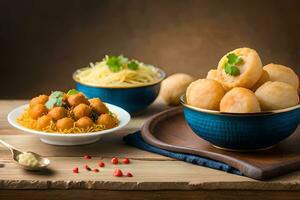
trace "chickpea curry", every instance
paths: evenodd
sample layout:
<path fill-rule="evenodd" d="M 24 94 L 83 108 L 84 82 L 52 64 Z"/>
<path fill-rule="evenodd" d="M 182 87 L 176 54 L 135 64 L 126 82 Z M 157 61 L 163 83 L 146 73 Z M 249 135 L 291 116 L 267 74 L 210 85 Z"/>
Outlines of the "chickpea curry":
<path fill-rule="evenodd" d="M 54 91 L 48 96 L 43 94 L 30 100 L 29 106 L 17 120 L 18 123 L 28 128 L 52 133 L 56 132 L 63 133 L 81 133 L 94 132 L 112 128 L 117 126 L 119 122 L 116 116 L 110 112 L 106 105 L 98 98 L 89 99 L 82 93 L 72 89 L 66 93 L 59 91 Z"/>

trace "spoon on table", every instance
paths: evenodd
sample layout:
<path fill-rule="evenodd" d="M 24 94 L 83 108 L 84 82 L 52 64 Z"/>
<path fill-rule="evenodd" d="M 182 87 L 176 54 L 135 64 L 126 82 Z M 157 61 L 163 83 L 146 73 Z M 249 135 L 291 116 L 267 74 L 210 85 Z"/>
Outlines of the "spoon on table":
<path fill-rule="evenodd" d="M 13 161 L 21 167 L 27 170 L 35 171 L 45 169 L 50 164 L 50 160 L 47 158 L 43 157 L 40 155 L 36 153 L 28 151 L 27 152 L 23 152 L 19 150 L 7 143 L 2 140 L 0 140 L 1 145 L 2 144 L 10 150 L 12 154 L 12 157 Z M 22 164 L 19 161 L 19 156 L 25 153 L 30 153 L 38 160 L 38 164 L 37 166 L 33 166 Z"/>

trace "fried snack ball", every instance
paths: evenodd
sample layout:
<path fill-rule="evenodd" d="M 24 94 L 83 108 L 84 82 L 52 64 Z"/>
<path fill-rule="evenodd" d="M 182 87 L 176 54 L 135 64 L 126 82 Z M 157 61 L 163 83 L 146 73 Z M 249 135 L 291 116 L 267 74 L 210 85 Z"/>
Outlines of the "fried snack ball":
<path fill-rule="evenodd" d="M 181 73 L 176 73 L 163 80 L 161 84 L 160 92 L 159 96 L 169 105 L 179 105 L 180 103 L 180 96 L 185 93 L 186 90 L 190 83 L 194 81 L 195 80 L 194 77 L 191 76 L 187 74 Z"/>
<path fill-rule="evenodd" d="M 108 109 L 104 103 L 98 98 L 94 98 L 89 100 L 91 108 L 92 108 L 92 110 L 96 112 L 96 113 L 100 115 L 103 114 L 108 113 L 109 110 Z"/>
<path fill-rule="evenodd" d="M 271 63 L 267 65 L 262 68 L 267 71 L 270 77 L 270 81 L 277 81 L 287 83 L 291 85 L 295 88 L 298 89 L 299 85 L 299 79 L 296 73 L 290 68 L 283 65 L 275 64 Z"/>
<path fill-rule="evenodd" d="M 29 106 L 30 104 L 30 108 L 31 107 L 37 104 L 44 104 L 48 101 L 49 97 L 46 95 L 40 95 L 37 97 L 33 97 L 35 98 L 31 99 Z"/>
<path fill-rule="evenodd" d="M 106 129 L 108 129 L 112 128 L 116 126 L 116 122 L 114 118 L 109 114 L 103 114 L 99 116 L 96 122 L 96 124 L 100 125 L 104 125 Z"/>
<path fill-rule="evenodd" d="M 63 130 L 73 128 L 74 124 L 74 120 L 68 117 L 64 117 L 66 118 L 59 119 L 56 123 L 56 126 L 58 130 Z"/>
<path fill-rule="evenodd" d="M 251 89 L 261 76 L 262 72 L 262 63 L 260 58 L 258 54 L 255 50 L 248 48 L 240 48 L 230 52 L 224 56 L 223 56 L 219 62 L 217 72 L 217 78 L 220 83 L 228 90 L 233 88 L 236 87 L 242 87 L 246 88 Z M 240 57 L 242 60 L 237 66 L 240 71 L 240 74 L 236 76 L 228 74 L 225 71 L 225 65 L 228 61 L 227 55 L 232 53 Z"/>
<path fill-rule="evenodd" d="M 47 115 L 43 115 L 42 117 L 38 118 L 37 123 L 38 128 L 41 129 L 45 128 L 50 125 L 50 124 L 52 120 L 52 119 L 51 117 Z"/>
<path fill-rule="evenodd" d="M 297 105 L 299 102 L 299 97 L 297 91 L 294 87 L 289 84 L 282 82 L 275 81 L 273 82 L 269 81 L 264 84 L 256 90 L 255 94 L 257 97 L 260 103 L 262 110 L 267 110 L 265 111 L 271 110 L 282 109 Z"/>
<path fill-rule="evenodd" d="M 75 125 L 76 127 L 85 129 L 90 127 L 93 126 L 93 122 L 91 118 L 87 117 L 83 117 L 81 118 L 75 122 Z"/>
<path fill-rule="evenodd" d="M 267 71 L 263 69 L 263 70 L 262 74 L 260 78 L 252 88 L 252 91 L 256 91 L 259 87 L 265 83 L 265 82 L 270 81 L 270 77 Z"/>
<path fill-rule="evenodd" d="M 37 119 L 42 116 L 46 114 L 47 114 L 48 110 L 45 106 L 46 105 L 41 104 L 37 104 L 29 108 L 29 114 L 32 119 Z"/>
<path fill-rule="evenodd" d="M 61 119 L 65 117 L 67 117 L 67 110 L 63 107 L 55 107 L 53 108 L 49 111 L 48 116 L 50 116 L 52 119 L 57 120 Z"/>
<path fill-rule="evenodd" d="M 79 94 L 75 94 L 68 97 L 67 101 L 69 105 L 74 107 L 80 104 L 84 104 L 89 105 L 89 101 L 88 100 L 82 93 L 77 93 Z"/>
<path fill-rule="evenodd" d="M 211 69 L 207 74 L 206 79 L 218 80 L 217 79 L 217 69 Z"/>
<path fill-rule="evenodd" d="M 82 103 L 78 105 L 73 109 L 73 111 L 74 115 L 76 119 L 79 119 L 85 116 L 88 116 L 86 117 L 90 116 L 92 109 L 87 105 Z"/>
<path fill-rule="evenodd" d="M 189 85 L 187 89 L 186 96 L 187 104 L 193 106 L 206 109 L 215 110 L 219 110 L 219 106 L 221 100 L 225 94 L 225 90 L 220 83 L 214 80 L 206 79 L 200 79 L 198 80 L 193 82 Z"/>
<path fill-rule="evenodd" d="M 225 95 L 222 99 L 220 105 L 220 110 L 221 112 L 234 113 L 256 113 L 261 111 L 260 107 L 259 102 L 255 95 L 251 90 L 245 88 L 239 87 L 237 87 L 232 89 L 228 92 Z"/>

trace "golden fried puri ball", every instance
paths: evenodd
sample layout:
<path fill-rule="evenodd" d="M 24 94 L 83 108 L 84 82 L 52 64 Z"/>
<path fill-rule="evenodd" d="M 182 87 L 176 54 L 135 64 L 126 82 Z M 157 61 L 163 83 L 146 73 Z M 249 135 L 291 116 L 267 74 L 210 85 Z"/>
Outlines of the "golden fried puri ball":
<path fill-rule="evenodd" d="M 217 72 L 217 78 L 220 83 L 227 89 L 230 89 L 236 87 L 242 87 L 246 88 L 251 89 L 261 76 L 262 72 L 262 63 L 260 58 L 256 51 L 252 49 L 248 48 L 240 48 L 230 52 L 224 56 L 223 56 L 219 62 Z M 242 60 L 234 66 L 236 66 L 239 70 L 240 71 L 239 75 L 232 75 L 225 72 L 225 67 L 228 62 L 228 58 L 226 57 L 230 54 L 233 54 L 241 58 Z"/>
<path fill-rule="evenodd" d="M 92 109 L 87 105 L 82 103 L 78 105 L 73 109 L 73 111 L 74 115 L 76 119 L 79 119 L 85 116 L 88 116 L 86 117 L 90 116 Z"/>
<path fill-rule="evenodd" d="M 89 101 L 87 99 L 82 93 L 77 93 L 79 94 L 76 94 L 69 96 L 67 100 L 69 105 L 74 107 L 80 104 L 85 104 L 89 105 Z"/>
<path fill-rule="evenodd" d="M 289 84 L 282 82 L 275 81 L 273 82 L 269 81 L 264 84 L 256 90 L 255 94 L 257 97 L 261 106 L 262 110 L 271 110 L 282 109 L 297 105 L 299 102 L 299 97 L 297 91 L 294 87 Z"/>
<path fill-rule="evenodd" d="M 76 127 L 85 129 L 90 127 L 93 126 L 93 122 L 91 118 L 87 117 L 83 117 L 81 118 L 75 122 L 75 125 Z"/>
<path fill-rule="evenodd" d="M 270 81 L 277 81 L 287 83 L 291 85 L 295 88 L 298 89 L 299 85 L 299 79 L 296 73 L 290 68 L 282 65 L 270 63 L 262 68 L 267 71 L 270 77 Z"/>
<path fill-rule="evenodd" d="M 32 99 L 31 99 L 30 103 L 30 107 L 31 107 L 37 104 L 44 104 L 48 101 L 49 97 L 46 95 L 41 95 L 37 97 L 36 97 Z"/>
<path fill-rule="evenodd" d="M 236 87 L 227 92 L 221 101 L 220 106 L 220 110 L 221 112 L 234 113 L 256 113 L 261 111 L 260 106 L 258 100 L 255 95 L 251 90 L 244 88 L 240 87 Z"/>
<path fill-rule="evenodd" d="M 206 79 L 218 80 L 217 79 L 217 70 L 215 69 L 211 69 L 207 74 Z"/>
<path fill-rule="evenodd" d="M 256 91 L 256 89 L 257 89 L 266 82 L 269 81 L 270 81 L 270 77 L 267 71 L 263 69 L 263 70 L 262 74 L 260 78 L 252 88 L 252 91 Z"/>
<path fill-rule="evenodd" d="M 199 80 L 192 82 L 187 89 L 186 96 L 187 104 L 193 106 L 206 109 L 215 110 L 219 110 L 219 108 L 220 102 L 223 97 L 225 93 L 225 90 L 220 83 L 214 80 L 206 79 L 199 79 Z"/>
<path fill-rule="evenodd" d="M 42 116 L 46 114 L 47 114 L 48 110 L 45 106 L 46 105 L 41 104 L 37 104 L 29 108 L 29 114 L 32 119 L 37 119 Z"/>
<path fill-rule="evenodd" d="M 45 128 L 50 125 L 52 119 L 51 117 L 47 115 L 43 115 L 42 117 L 38 118 L 37 123 L 38 128 L 41 129 Z"/>
<path fill-rule="evenodd" d="M 177 73 L 170 76 L 164 80 L 162 81 L 160 91 L 160 97 L 169 105 L 179 105 L 180 103 L 180 96 L 185 93 L 186 90 L 190 83 L 194 81 L 195 79 L 191 76 L 187 74 L 181 73 Z"/>
<path fill-rule="evenodd" d="M 98 98 L 92 98 L 94 99 L 90 99 L 89 101 L 93 111 L 94 111 L 98 114 L 100 114 L 98 115 L 102 114 L 108 113 L 109 110 L 108 109 L 104 103 Z"/>
<path fill-rule="evenodd" d="M 96 122 L 96 124 L 100 125 L 104 125 L 106 129 L 112 128 L 116 126 L 116 122 L 114 118 L 109 114 L 103 114 L 99 116 Z"/>
<path fill-rule="evenodd" d="M 65 117 L 67 117 L 67 110 L 63 107 L 55 107 L 53 108 L 49 111 L 48 116 L 50 116 L 52 119 L 57 120 L 61 119 Z"/>
<path fill-rule="evenodd" d="M 56 123 L 56 126 L 58 130 L 63 130 L 73 128 L 74 124 L 74 120 L 68 117 L 64 117 L 66 118 L 59 119 Z"/>

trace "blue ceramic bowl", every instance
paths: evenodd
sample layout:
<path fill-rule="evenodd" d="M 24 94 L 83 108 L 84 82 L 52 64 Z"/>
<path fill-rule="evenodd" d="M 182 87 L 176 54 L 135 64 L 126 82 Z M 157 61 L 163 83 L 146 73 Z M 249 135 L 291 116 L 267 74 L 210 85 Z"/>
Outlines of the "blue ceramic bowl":
<path fill-rule="evenodd" d="M 197 108 L 186 104 L 185 97 L 181 96 L 181 102 L 184 107 L 184 117 L 191 129 L 201 138 L 209 142 L 216 147 L 226 150 L 245 151 L 259 150 L 271 147 L 291 135 L 297 127 L 300 121 L 300 105 L 299 105 L 285 109 L 268 112 L 245 114 L 223 113 L 215 111 Z"/>
<path fill-rule="evenodd" d="M 103 101 L 111 104 L 116 105 L 121 107 L 130 113 L 135 113 L 142 110 L 146 109 L 157 97 L 160 89 L 160 85 L 161 81 L 165 78 L 165 73 L 159 69 L 160 79 L 153 83 L 147 84 L 141 86 L 125 87 L 105 87 L 95 86 L 83 83 L 79 81 L 76 77 L 76 75 L 80 69 L 73 74 L 73 78 L 76 83 L 76 89 L 82 92 L 89 98 L 99 98 Z"/>

